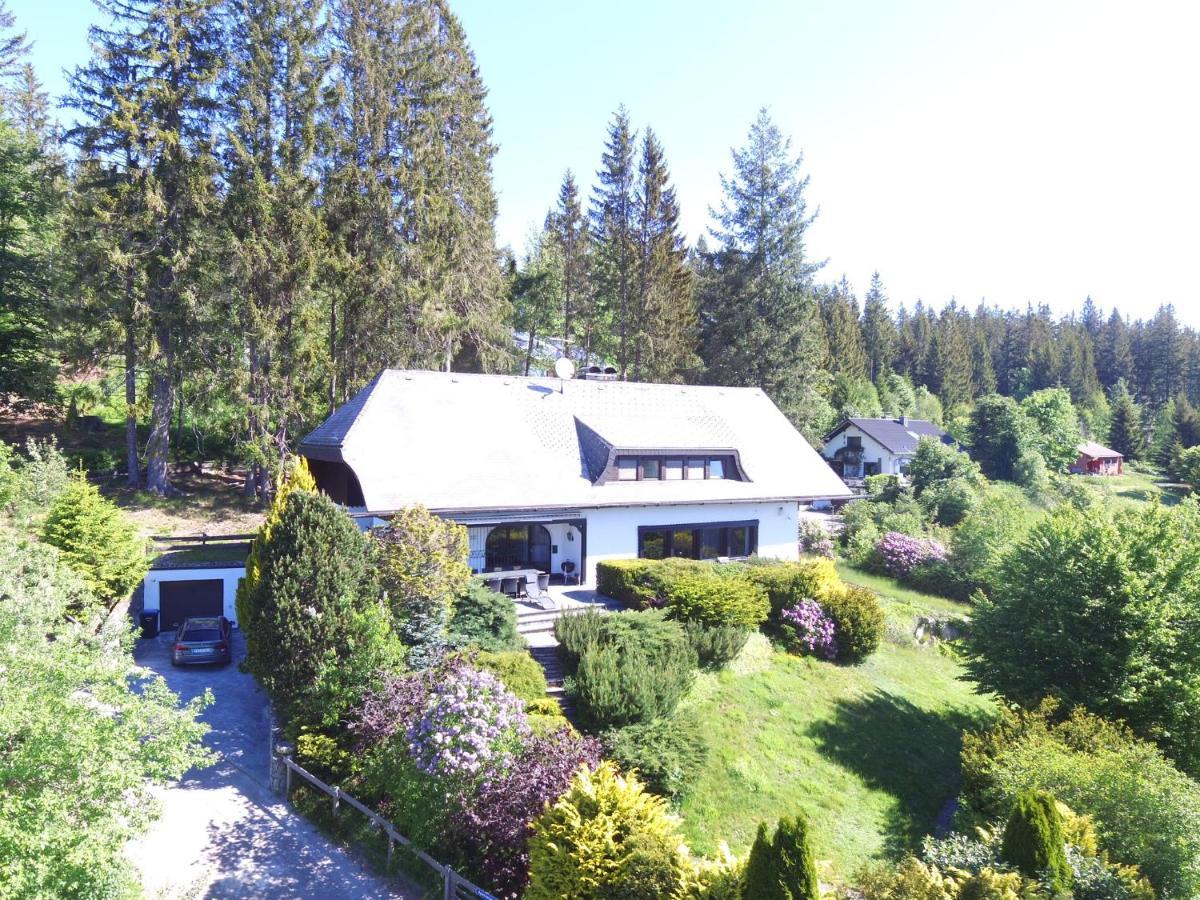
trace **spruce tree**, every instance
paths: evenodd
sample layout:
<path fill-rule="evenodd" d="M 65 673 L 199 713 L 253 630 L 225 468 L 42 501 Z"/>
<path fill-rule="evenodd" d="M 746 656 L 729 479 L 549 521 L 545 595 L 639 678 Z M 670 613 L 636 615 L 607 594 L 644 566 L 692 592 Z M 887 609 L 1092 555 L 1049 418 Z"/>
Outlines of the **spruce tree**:
<path fill-rule="evenodd" d="M 30 45 L 25 32 L 15 32 L 16 20 L 4 1 L 0 0 L 0 80 L 6 80 L 15 77 L 24 65 L 30 50 Z"/>
<path fill-rule="evenodd" d="M 561 332 L 565 273 L 565 267 L 560 247 L 551 234 L 544 232 L 533 236 L 520 269 L 513 272 L 510 279 L 511 303 L 513 313 L 512 322 L 515 329 L 526 334 L 526 346 L 523 364 L 523 375 L 531 375 L 534 359 L 534 351 L 537 340 Z"/>
<path fill-rule="evenodd" d="M 879 271 L 875 271 L 864 299 L 864 307 L 861 326 L 868 365 L 868 377 L 875 383 L 892 369 L 896 353 L 896 327 L 887 306 L 888 300 Z"/>
<path fill-rule="evenodd" d="M 743 877 L 742 896 L 748 898 L 774 898 L 780 896 L 780 886 L 770 833 L 765 822 L 759 822 L 756 836 L 748 856 Z"/>
<path fill-rule="evenodd" d="M 733 173 L 722 178 L 724 200 L 713 213 L 716 224 L 711 233 L 718 245 L 708 263 L 710 270 L 701 296 L 701 354 L 707 367 L 706 378 L 713 383 L 759 387 L 773 399 L 794 423 L 811 434 L 820 429 L 826 408 L 822 395 L 826 385 L 824 334 L 812 292 L 812 279 L 819 266 L 807 256 L 806 233 L 813 220 L 805 195 L 809 178 L 800 175 L 801 158 L 792 156 L 789 144 L 764 108 L 752 124 L 746 146 L 732 153 Z"/>
<path fill-rule="evenodd" d="M 972 351 L 969 335 L 970 321 L 966 313 L 952 300 L 941 312 L 933 333 L 927 386 L 940 397 L 945 409 L 950 410 L 966 404 L 971 400 L 973 381 Z"/>
<path fill-rule="evenodd" d="M 824 322 L 830 370 L 835 376 L 841 375 L 851 380 L 857 381 L 868 377 L 870 366 L 864 338 L 859 322 L 859 312 L 857 300 L 844 274 L 838 284 L 818 289 L 818 305 Z"/>
<path fill-rule="evenodd" d="M 681 381 L 697 367 L 695 286 L 679 224 L 679 209 L 674 189 L 671 185 L 662 148 L 653 132 L 649 128 L 644 133 L 635 197 L 637 273 L 636 290 L 632 307 L 632 379 L 664 382 Z"/>
<path fill-rule="evenodd" d="M 247 411 L 247 494 L 264 498 L 271 488 L 270 477 L 302 423 L 313 418 L 311 361 L 321 355 L 316 287 L 323 238 L 315 202 L 317 187 L 314 169 L 318 104 L 326 66 L 319 6 L 306 0 L 253 0 L 233 9 L 227 75 L 221 87 L 222 105 L 227 122 L 224 156 L 227 186 L 224 208 L 224 267 L 233 300 L 231 310 L 240 326 L 235 359 L 247 361 L 245 371 L 233 372 Z"/>
<path fill-rule="evenodd" d="M 186 350 L 192 349 L 198 336 L 199 273 L 208 256 L 214 169 L 209 141 L 212 131 L 212 87 L 222 60 L 218 16 L 219 0 L 100 0 L 100 9 L 114 23 L 111 30 L 93 32 L 95 57 L 73 77 L 74 104 L 86 115 L 74 134 L 101 159 L 118 166 L 122 151 L 131 157 L 143 208 L 152 212 L 153 225 L 141 250 L 149 349 L 143 360 L 150 380 L 151 418 L 147 452 L 147 487 L 159 494 L 169 493 L 170 428 L 175 407 L 177 381 Z M 146 226 L 139 215 L 128 226 L 136 230 Z"/>
<path fill-rule="evenodd" d="M 1133 389 L 1134 367 L 1130 331 L 1125 319 L 1115 307 L 1103 328 L 1097 347 L 1097 364 L 1098 374 L 1102 385 L 1107 388 L 1113 387 L 1118 381 L 1124 379 Z"/>
<path fill-rule="evenodd" d="M 621 105 L 610 123 L 590 212 L 592 232 L 595 238 L 594 283 L 598 305 L 615 323 L 617 335 L 614 350 L 621 379 L 626 377 L 631 363 L 632 315 L 637 279 L 636 221 L 634 196 L 636 176 L 634 157 L 635 135 L 631 127 L 627 110 Z"/>
<path fill-rule="evenodd" d="M 746 864 L 742 896 L 759 900 L 818 900 L 820 893 L 815 862 L 809 839 L 807 822 L 801 814 L 793 818 L 784 818 L 780 820 L 773 836 L 769 838 L 765 822 L 760 824 Z"/>
<path fill-rule="evenodd" d="M 1117 452 L 1122 453 L 1127 461 L 1135 461 L 1146 454 L 1146 441 L 1142 423 L 1140 408 L 1135 404 L 1124 379 L 1119 379 L 1113 390 L 1111 404 L 1111 419 L 1108 437 L 1108 445 Z"/>
<path fill-rule="evenodd" d="M 1054 894 L 1070 890 L 1073 879 L 1072 871 L 1066 855 L 1062 817 L 1051 794 L 1039 791 L 1024 791 L 1017 796 L 1004 833 L 1001 851 L 1002 858 L 1030 878 L 1047 878 L 1049 887 Z"/>
<path fill-rule="evenodd" d="M 572 346 L 576 348 L 579 362 L 587 365 L 597 328 L 600 324 L 596 315 L 590 279 L 591 275 L 592 243 L 588 222 L 583 210 L 578 188 L 573 173 L 569 170 L 564 174 L 557 205 L 547 217 L 547 230 L 557 246 L 562 262 L 562 335 L 564 356 L 571 357 Z"/>

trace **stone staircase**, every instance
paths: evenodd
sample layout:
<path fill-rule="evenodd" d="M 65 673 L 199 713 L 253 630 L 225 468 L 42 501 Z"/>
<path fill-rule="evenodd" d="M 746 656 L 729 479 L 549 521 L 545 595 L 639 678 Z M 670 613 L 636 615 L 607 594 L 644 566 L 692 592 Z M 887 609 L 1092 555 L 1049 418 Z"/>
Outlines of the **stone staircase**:
<path fill-rule="evenodd" d="M 574 711 L 572 701 L 566 696 L 563 686 L 565 675 L 560 654 L 560 646 L 554 634 L 554 623 L 561 617 L 583 613 L 593 606 L 576 606 L 546 610 L 529 607 L 518 603 L 517 629 L 529 646 L 530 655 L 543 667 L 547 682 L 547 696 L 557 701 L 569 719 Z"/>

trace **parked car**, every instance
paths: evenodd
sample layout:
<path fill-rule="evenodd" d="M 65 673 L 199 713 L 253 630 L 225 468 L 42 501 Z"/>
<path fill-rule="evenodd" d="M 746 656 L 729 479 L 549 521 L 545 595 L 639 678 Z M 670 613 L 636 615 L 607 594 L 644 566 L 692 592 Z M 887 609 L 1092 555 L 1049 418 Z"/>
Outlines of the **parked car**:
<path fill-rule="evenodd" d="M 173 665 L 212 663 L 230 663 L 232 656 L 232 625 L 225 616 L 187 618 L 178 627 L 172 649 L 171 661 Z"/>

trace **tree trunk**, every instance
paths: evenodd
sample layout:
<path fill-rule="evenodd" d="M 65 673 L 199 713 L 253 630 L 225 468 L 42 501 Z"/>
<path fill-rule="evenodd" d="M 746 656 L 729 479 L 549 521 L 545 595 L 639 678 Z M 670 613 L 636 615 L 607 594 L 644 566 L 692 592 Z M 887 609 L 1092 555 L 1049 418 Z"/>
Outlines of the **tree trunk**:
<path fill-rule="evenodd" d="M 531 326 L 527 345 L 527 349 L 524 367 L 524 374 L 527 378 L 530 373 L 533 349 L 535 340 L 535 331 Z"/>
<path fill-rule="evenodd" d="M 138 450 L 136 408 L 136 370 L 137 352 L 133 316 L 132 285 L 127 285 L 129 307 L 128 318 L 125 325 L 124 370 L 126 414 L 125 423 L 125 431 L 127 474 L 127 485 L 133 488 L 141 487 L 140 464 Z"/>
<path fill-rule="evenodd" d="M 160 360 L 154 371 L 151 382 L 152 408 L 150 431 L 147 446 L 147 490 L 165 497 L 173 492 L 170 483 L 168 467 L 170 444 L 170 429 L 173 410 L 173 381 L 168 360 Z M 164 343 L 160 336 L 160 347 Z"/>

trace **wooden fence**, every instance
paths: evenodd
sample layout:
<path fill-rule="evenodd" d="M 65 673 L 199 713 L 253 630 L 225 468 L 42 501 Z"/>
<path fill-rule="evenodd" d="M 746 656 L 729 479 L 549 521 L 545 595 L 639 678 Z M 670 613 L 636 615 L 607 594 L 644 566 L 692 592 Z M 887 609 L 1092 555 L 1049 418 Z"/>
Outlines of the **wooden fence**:
<path fill-rule="evenodd" d="M 405 848 L 433 870 L 441 880 L 443 900 L 498 900 L 494 896 L 455 872 L 450 866 L 442 864 L 417 847 L 387 820 L 338 787 L 329 785 L 310 773 L 291 758 L 291 746 L 276 743 L 273 747 L 272 760 L 282 767 L 283 781 L 282 788 L 285 797 L 290 797 L 294 774 L 331 798 L 333 810 L 337 812 L 343 803 L 360 813 L 387 837 L 387 858 L 390 865 L 397 843 Z"/>

